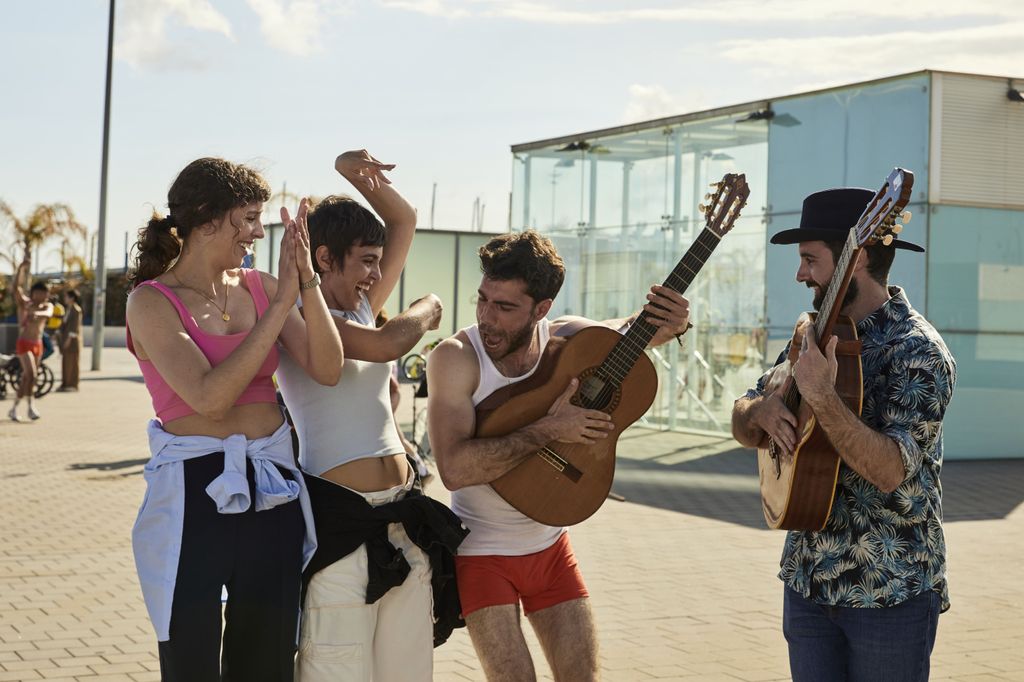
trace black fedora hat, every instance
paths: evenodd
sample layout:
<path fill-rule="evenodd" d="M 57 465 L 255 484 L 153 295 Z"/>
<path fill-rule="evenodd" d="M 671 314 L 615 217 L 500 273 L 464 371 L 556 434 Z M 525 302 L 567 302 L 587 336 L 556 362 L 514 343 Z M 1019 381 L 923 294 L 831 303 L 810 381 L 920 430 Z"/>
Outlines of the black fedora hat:
<path fill-rule="evenodd" d="M 773 235 L 769 242 L 776 244 L 790 244 L 808 241 L 844 241 L 848 230 L 855 225 L 866 207 L 876 193 L 870 190 L 861 188 L 835 188 L 812 193 L 804 199 L 799 227 L 785 230 Z M 926 251 L 923 247 L 913 243 L 896 238 L 892 243 L 893 247 L 919 252 Z"/>

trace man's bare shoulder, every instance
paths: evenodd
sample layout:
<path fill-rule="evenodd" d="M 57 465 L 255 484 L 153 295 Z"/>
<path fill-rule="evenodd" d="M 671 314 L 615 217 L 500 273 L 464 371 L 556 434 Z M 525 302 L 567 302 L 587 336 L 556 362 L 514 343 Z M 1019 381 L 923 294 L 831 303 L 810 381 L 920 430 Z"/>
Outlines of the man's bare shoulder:
<path fill-rule="evenodd" d="M 428 377 L 432 386 L 443 386 L 449 398 L 455 395 L 471 396 L 479 381 L 479 365 L 474 347 L 469 339 L 462 331 L 455 335 L 444 340 L 430 352 L 427 363 Z M 431 395 L 435 394 L 432 390 Z"/>
<path fill-rule="evenodd" d="M 430 353 L 428 364 L 441 364 L 453 368 L 459 368 L 469 363 L 476 364 L 476 353 L 471 342 L 463 330 L 458 333 L 441 341 Z"/>

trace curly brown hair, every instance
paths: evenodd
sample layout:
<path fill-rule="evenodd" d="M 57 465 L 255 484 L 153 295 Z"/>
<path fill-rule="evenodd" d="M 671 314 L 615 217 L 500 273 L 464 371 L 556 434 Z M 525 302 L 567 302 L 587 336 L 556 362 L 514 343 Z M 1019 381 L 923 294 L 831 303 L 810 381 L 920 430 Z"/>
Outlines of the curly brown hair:
<path fill-rule="evenodd" d="M 254 169 L 219 158 L 205 157 L 191 162 L 180 172 L 168 191 L 168 216 L 162 217 L 155 211 L 146 225 L 140 229 L 135 247 L 135 263 L 128 277 L 132 287 L 163 274 L 180 254 L 182 246 L 194 229 L 220 217 L 229 211 L 252 202 L 266 202 L 270 196 L 270 188 L 265 179 Z"/>
<path fill-rule="evenodd" d="M 555 298 L 563 284 L 565 271 L 564 264 L 551 241 L 534 230 L 527 230 L 522 232 L 505 234 L 495 237 L 477 250 L 481 260 L 481 270 L 486 278 L 498 280 L 521 279 L 525 281 L 528 295 L 536 302 Z"/>

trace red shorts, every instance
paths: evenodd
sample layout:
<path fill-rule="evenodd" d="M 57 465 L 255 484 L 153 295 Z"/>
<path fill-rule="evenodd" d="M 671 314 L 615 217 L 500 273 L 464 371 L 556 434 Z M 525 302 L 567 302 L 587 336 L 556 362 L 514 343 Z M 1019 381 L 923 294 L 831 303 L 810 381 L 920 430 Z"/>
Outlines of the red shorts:
<path fill-rule="evenodd" d="M 35 341 L 23 339 L 17 339 L 16 344 L 16 355 L 21 355 L 31 353 L 40 358 L 43 352 L 43 344 L 41 340 Z"/>
<path fill-rule="evenodd" d="M 521 556 L 488 555 L 476 556 L 456 555 L 456 575 L 463 616 L 482 608 L 499 605 L 516 604 L 521 600 L 526 615 L 570 600 L 588 597 L 588 593 L 571 547 L 567 533 L 563 533 L 553 545 L 543 551 Z"/>

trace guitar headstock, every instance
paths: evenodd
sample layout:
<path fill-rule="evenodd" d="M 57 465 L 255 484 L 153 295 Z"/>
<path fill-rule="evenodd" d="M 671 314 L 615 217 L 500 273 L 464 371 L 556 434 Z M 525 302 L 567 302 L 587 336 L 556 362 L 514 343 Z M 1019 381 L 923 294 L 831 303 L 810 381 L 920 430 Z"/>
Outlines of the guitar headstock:
<path fill-rule="evenodd" d="M 710 185 L 715 191 L 704 196 L 704 202 L 699 206 L 699 210 L 704 213 L 707 228 L 720 237 L 724 236 L 733 226 L 748 198 L 750 190 L 746 182 L 744 174 L 727 173 L 719 182 Z"/>
<path fill-rule="evenodd" d="M 910 201 L 914 180 L 913 172 L 896 166 L 889 175 L 882 187 L 868 204 L 855 225 L 857 245 L 871 245 L 880 241 L 886 246 L 890 245 L 911 217 L 911 213 L 903 210 Z"/>

